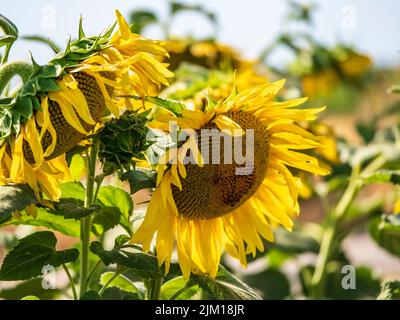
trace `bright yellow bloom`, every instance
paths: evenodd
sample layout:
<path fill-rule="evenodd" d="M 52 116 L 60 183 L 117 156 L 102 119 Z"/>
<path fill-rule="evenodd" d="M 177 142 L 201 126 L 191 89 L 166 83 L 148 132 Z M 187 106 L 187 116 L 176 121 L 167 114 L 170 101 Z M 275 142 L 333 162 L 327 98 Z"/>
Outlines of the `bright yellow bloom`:
<path fill-rule="evenodd" d="M 128 24 L 120 13 L 116 11 L 117 20 L 119 28 L 111 38 L 104 37 L 88 38 L 77 43 L 82 46 L 82 41 L 93 42 L 93 53 L 91 48 L 81 48 L 70 57 L 71 50 L 70 46 L 64 53 L 57 55 L 47 67 L 73 60 L 85 51 L 84 58 L 68 66 L 61 75 L 54 78 L 58 90 L 53 87 L 47 91 L 41 91 L 37 98 L 40 108 L 35 109 L 27 121 L 21 124 L 21 130 L 3 141 L 0 147 L 0 184 L 15 183 L 28 184 L 34 191 L 38 198 L 41 191 L 51 199 L 56 201 L 60 196 L 59 183 L 71 177 L 65 161 L 65 153 L 80 142 L 89 134 L 100 128 L 102 119 L 109 110 L 114 117 L 118 117 L 123 109 L 132 107 L 129 98 L 121 98 L 122 95 L 138 95 L 143 98 L 147 94 L 152 86 L 168 85 L 168 78 L 173 76 L 164 63 L 159 62 L 160 58 L 169 55 L 157 41 L 149 40 L 131 32 Z M 102 41 L 101 46 L 95 46 Z"/>
<path fill-rule="evenodd" d="M 68 167 L 64 155 L 50 160 L 45 160 L 43 150 L 39 138 L 39 133 L 36 128 L 33 117 L 28 120 L 27 124 L 22 126 L 20 133 L 13 145 L 3 144 L 0 150 L 0 184 L 3 185 L 10 183 L 28 184 L 34 192 L 37 198 L 40 199 L 40 192 L 44 193 L 53 200 L 57 200 L 61 194 L 58 186 L 60 182 L 67 181 L 71 179 Z M 29 146 L 34 158 L 33 162 L 29 162 L 25 159 L 24 150 L 25 146 Z"/>
<path fill-rule="evenodd" d="M 328 69 L 326 70 L 320 71 L 313 74 L 308 74 L 303 76 L 302 81 L 302 86 L 303 92 L 306 96 L 313 97 L 327 96 L 339 83 L 340 79 L 336 72 L 332 69 Z"/>
<path fill-rule="evenodd" d="M 322 109 L 296 109 L 307 99 L 299 99 L 281 102 L 274 100 L 284 84 L 284 80 L 257 86 L 237 93 L 233 92 L 230 96 L 205 110 L 183 111 L 179 118 L 167 113 L 156 114 L 157 122 L 163 130 L 169 121 L 174 120 L 190 137 L 179 147 L 167 151 L 158 161 L 158 181 L 143 222 L 133 237 L 133 243 L 142 243 L 144 251 L 149 250 L 154 236 L 156 234 L 155 246 L 159 264 L 169 268 L 172 252 L 176 247 L 180 265 L 185 278 L 189 277 L 191 272 L 216 276 L 222 250 L 239 260 L 246 267 L 246 254 L 256 254 L 257 250 L 264 251 L 263 238 L 269 241 L 274 241 L 273 229 L 275 225 L 282 225 L 290 231 L 293 226 L 292 217 L 298 214 L 298 182 L 287 167 L 295 168 L 323 176 L 329 172 L 320 167 L 317 159 L 305 154 L 301 150 L 312 149 L 321 146 L 319 138 L 295 124 L 300 121 L 312 121 Z M 217 153 L 225 156 L 225 145 L 215 148 L 208 139 L 198 141 L 195 134 L 201 129 L 215 129 L 219 132 L 224 131 L 235 141 L 245 141 L 250 131 L 254 132 L 254 141 L 253 150 L 246 150 L 254 157 L 251 172 L 239 175 L 237 169 L 244 167 L 236 159 L 230 164 L 223 162 L 216 164 L 209 160 Z M 201 153 L 205 144 L 212 148 L 212 156 Z M 189 163 L 185 161 L 187 157 L 195 161 Z"/>
<path fill-rule="evenodd" d="M 400 199 L 398 199 L 395 203 L 393 210 L 393 213 L 396 214 L 400 214 Z"/>
<path fill-rule="evenodd" d="M 237 52 L 229 46 L 213 41 L 194 41 L 186 39 L 174 39 L 163 42 L 163 47 L 170 53 L 170 66 L 171 70 L 177 69 L 183 62 L 187 62 L 205 67 L 209 69 L 219 69 L 225 65 L 226 66 L 238 69 L 242 63 Z"/>
<path fill-rule="evenodd" d="M 371 67 L 372 63 L 372 59 L 368 56 L 354 52 L 349 52 L 346 56 L 339 61 L 339 67 L 344 76 L 349 77 L 358 77 L 362 75 Z"/>

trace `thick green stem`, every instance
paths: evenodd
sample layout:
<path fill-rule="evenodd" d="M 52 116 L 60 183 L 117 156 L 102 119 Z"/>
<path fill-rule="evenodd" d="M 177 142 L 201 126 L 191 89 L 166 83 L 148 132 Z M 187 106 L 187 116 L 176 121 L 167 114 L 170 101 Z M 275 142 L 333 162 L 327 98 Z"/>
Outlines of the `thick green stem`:
<path fill-rule="evenodd" d="M 29 79 L 33 71 L 33 67 L 28 63 L 21 61 L 16 61 L 14 62 L 8 63 L 0 67 L 0 96 L 3 91 L 7 85 L 14 76 L 20 76 L 24 84 L 25 83 L 29 80 Z"/>
<path fill-rule="evenodd" d="M 80 230 L 81 234 L 80 238 L 81 242 L 81 252 L 80 275 L 80 297 L 87 291 L 87 282 L 89 263 L 89 255 L 90 235 L 91 221 L 90 217 L 86 217 L 81 219 L 81 225 Z"/>
<path fill-rule="evenodd" d="M 80 297 L 87 291 L 88 285 L 89 257 L 90 236 L 92 221 L 92 217 L 88 216 L 81 219 L 80 231 L 81 249 L 80 281 Z M 93 141 L 93 145 L 90 152 L 86 158 L 86 169 L 87 173 L 86 182 L 85 207 L 88 208 L 95 203 L 94 192 L 95 176 L 96 162 L 98 150 L 97 141 Z"/>
<path fill-rule="evenodd" d="M 162 279 L 162 278 L 158 279 L 152 279 L 148 280 L 149 282 L 147 294 L 147 299 L 150 300 L 159 300 L 161 291 Z"/>
<path fill-rule="evenodd" d="M 314 273 L 311 282 L 311 296 L 315 299 L 320 299 L 323 295 L 326 277 L 326 269 L 337 244 L 336 237 L 341 221 L 356 195 L 360 185 L 357 179 L 359 174 L 359 166 L 356 166 L 353 170 L 349 184 L 331 215 L 331 219 L 328 223 L 328 225 L 324 232 L 318 257 Z"/>
<path fill-rule="evenodd" d="M 356 165 L 353 169 L 349 184 L 331 215 L 328 225 L 324 232 L 318 257 L 314 273 L 311 282 L 311 297 L 318 300 L 324 296 L 326 273 L 326 269 L 335 251 L 340 244 L 340 242 L 337 238 L 339 229 L 340 229 L 344 218 L 350 206 L 362 185 L 362 181 L 358 178 L 361 176 L 370 174 L 380 168 L 385 164 L 386 160 L 385 156 L 381 155 L 373 161 L 360 173 L 360 166 Z"/>

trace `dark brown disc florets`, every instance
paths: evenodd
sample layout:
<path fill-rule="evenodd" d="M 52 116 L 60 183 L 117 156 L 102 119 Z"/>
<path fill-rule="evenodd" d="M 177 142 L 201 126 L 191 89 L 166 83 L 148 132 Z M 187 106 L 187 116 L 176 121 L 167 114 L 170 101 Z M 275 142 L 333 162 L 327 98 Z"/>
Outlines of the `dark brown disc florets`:
<path fill-rule="evenodd" d="M 181 179 L 182 187 L 182 191 L 173 185 L 173 196 L 178 209 L 179 214 L 185 217 L 203 219 L 211 219 L 225 215 L 233 211 L 239 207 L 255 193 L 265 177 L 268 165 L 269 143 L 269 139 L 267 129 L 252 113 L 240 111 L 238 112 L 231 112 L 226 115 L 240 125 L 243 130 L 250 129 L 254 129 L 254 147 L 248 151 L 253 153 L 254 165 L 253 170 L 248 174 L 238 176 L 237 169 L 245 165 L 239 164 L 233 160 L 231 164 L 227 164 L 224 160 L 224 144 L 222 140 L 219 147 L 220 160 L 220 164 L 215 164 L 211 163 L 212 151 L 209 153 L 209 163 L 200 168 L 197 164 L 186 164 L 187 178 Z M 202 139 L 199 133 L 199 147 L 203 144 L 209 144 L 209 149 L 212 150 L 212 143 L 212 139 Z M 242 155 L 246 153 L 246 136 L 233 138 L 234 139 L 240 139 L 242 146 Z M 216 125 L 211 123 L 204 127 L 208 129 L 217 129 Z M 233 139 L 232 144 L 236 145 Z"/>

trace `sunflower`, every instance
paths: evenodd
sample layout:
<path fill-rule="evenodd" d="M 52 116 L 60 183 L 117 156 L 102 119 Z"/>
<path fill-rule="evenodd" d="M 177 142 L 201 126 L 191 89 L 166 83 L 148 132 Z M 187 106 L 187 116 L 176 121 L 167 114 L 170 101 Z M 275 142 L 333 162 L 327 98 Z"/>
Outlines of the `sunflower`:
<path fill-rule="evenodd" d="M 143 98 L 152 86 L 168 85 L 168 79 L 174 75 L 160 61 L 160 57 L 168 55 L 158 42 L 144 38 L 131 32 L 129 26 L 121 14 L 116 10 L 118 30 L 113 34 L 115 24 L 97 37 L 86 37 L 80 22 L 78 40 L 69 41 L 66 49 L 44 66 L 37 65 L 33 60 L 32 73 L 14 98 L 1 99 L 0 118 L 2 125 L 0 129 L 0 184 L 15 183 L 28 184 L 39 198 L 41 192 L 51 199 L 56 201 L 60 196 L 58 183 L 70 177 L 64 154 L 76 145 L 90 133 L 96 131 L 101 125 L 102 117 L 109 113 L 118 118 L 122 110 L 133 107 L 128 98 L 118 96 L 136 94 Z"/>
<path fill-rule="evenodd" d="M 170 70 L 176 70 L 184 62 L 202 66 L 211 69 L 219 69 L 222 65 L 226 64 L 236 69 L 239 68 L 242 62 L 237 52 L 232 48 L 224 44 L 212 40 L 208 41 L 204 40 L 178 39 L 172 39 L 163 42 L 163 47 L 170 53 Z"/>
<path fill-rule="evenodd" d="M 177 70 L 173 81 L 170 86 L 160 93 L 163 97 L 184 102 L 185 103 L 193 105 L 194 108 L 201 108 L 205 106 L 208 100 L 216 101 L 227 98 L 235 86 L 240 91 L 268 82 L 267 72 L 269 71 L 258 60 L 240 60 L 240 68 L 233 70 L 231 67 L 223 70 L 208 69 L 192 65 L 187 65 L 181 69 Z"/>
<path fill-rule="evenodd" d="M 191 110 L 187 108 L 173 114 L 168 111 L 155 113 L 156 123 L 164 131 L 172 120 L 187 137 L 182 143 L 178 143 L 160 156 L 157 165 L 157 185 L 151 198 L 145 218 L 132 239 L 132 243 L 142 243 L 144 252 L 148 250 L 156 233 L 155 247 L 159 264 L 164 264 L 168 272 L 173 251 L 176 246 L 180 266 L 186 279 L 191 273 L 206 274 L 212 277 L 216 276 L 222 250 L 234 257 L 245 267 L 247 254 L 255 255 L 257 250 L 264 251 L 263 238 L 269 241 L 274 241 L 273 226 L 282 225 L 290 231 L 293 226 L 292 218 L 298 214 L 298 181 L 292 174 L 288 167 L 295 168 L 320 175 L 326 175 L 328 171 L 320 167 L 317 159 L 305 154 L 300 151 L 321 147 L 320 138 L 298 126 L 296 122 L 313 120 L 325 108 L 309 109 L 299 109 L 295 108 L 306 101 L 305 98 L 278 102 L 275 98 L 284 85 L 284 80 L 272 83 L 266 83 L 237 93 L 234 89 L 228 97 L 215 104 L 211 103 L 204 108 Z M 238 145 L 253 157 L 249 171 L 244 170 L 243 163 L 235 159 L 238 151 L 234 151 L 235 161 L 225 162 L 225 155 L 229 144 L 223 144 L 216 147 L 209 138 L 198 134 L 204 129 L 213 129 L 231 139 L 234 146 Z M 246 143 L 251 135 L 255 139 L 251 149 Z M 212 161 L 216 153 L 220 158 L 219 164 Z M 205 154 L 203 147 L 211 150 L 211 156 Z"/>
<path fill-rule="evenodd" d="M 310 69 L 303 73 L 301 81 L 304 94 L 310 97 L 324 96 L 329 95 L 342 81 L 356 82 L 362 79 L 362 78 L 371 67 L 372 63 L 371 58 L 355 51 L 354 49 L 341 46 L 332 49 L 320 48 L 316 51 L 311 59 L 314 62 Z M 325 59 L 327 60 L 326 64 L 319 65 L 316 61 L 323 60 L 319 54 L 326 55 Z"/>
<path fill-rule="evenodd" d="M 336 87 L 340 82 L 340 78 L 334 69 L 328 69 L 320 71 L 313 73 L 304 75 L 301 80 L 302 89 L 305 95 L 312 97 L 325 96 L 331 93 L 332 89 Z"/>

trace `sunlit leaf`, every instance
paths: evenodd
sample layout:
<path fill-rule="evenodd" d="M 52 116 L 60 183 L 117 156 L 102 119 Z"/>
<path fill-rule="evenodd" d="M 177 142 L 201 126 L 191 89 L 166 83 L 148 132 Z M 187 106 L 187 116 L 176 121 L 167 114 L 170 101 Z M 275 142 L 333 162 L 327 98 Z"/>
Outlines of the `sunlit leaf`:
<path fill-rule="evenodd" d="M 79 238 L 80 234 L 80 226 L 79 221 L 69 219 L 65 219 L 63 216 L 59 216 L 52 214 L 48 212 L 43 208 L 37 208 L 38 216 L 34 218 L 25 214 L 18 218 L 14 218 L 6 222 L 1 226 L 14 225 L 27 225 L 40 227 L 44 227 L 51 230 L 56 231 L 68 236 Z"/>
<path fill-rule="evenodd" d="M 380 294 L 377 298 L 377 300 L 400 300 L 400 281 L 385 281 L 382 285 Z"/>
<path fill-rule="evenodd" d="M 117 208 L 120 213 L 116 213 L 114 221 L 119 222 L 129 233 L 131 229 L 130 218 L 133 211 L 133 201 L 129 194 L 124 190 L 120 188 L 113 186 L 104 186 L 100 188 L 97 199 L 100 204 L 105 206 Z M 117 218 L 120 220 L 115 220 Z"/>
<path fill-rule="evenodd" d="M 138 290 L 132 281 L 128 279 L 128 278 L 121 274 L 115 275 L 115 273 L 113 272 L 106 272 L 101 275 L 100 280 L 100 285 L 104 286 L 107 285 L 107 287 L 115 287 L 123 291 L 130 293 L 134 293 L 138 292 Z"/>
<path fill-rule="evenodd" d="M 169 280 L 162 285 L 161 289 L 160 300 L 166 300 L 174 298 L 174 300 L 188 300 L 194 296 L 200 290 L 199 286 L 191 280 L 186 280 L 181 276 Z"/>

